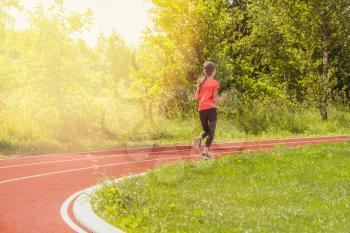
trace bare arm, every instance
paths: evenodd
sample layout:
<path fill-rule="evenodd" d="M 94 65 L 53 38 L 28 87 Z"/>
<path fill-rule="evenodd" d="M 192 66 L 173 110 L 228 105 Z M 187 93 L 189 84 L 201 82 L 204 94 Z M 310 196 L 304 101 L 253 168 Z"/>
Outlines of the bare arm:
<path fill-rule="evenodd" d="M 226 100 L 227 94 L 225 92 L 221 94 L 221 96 L 218 95 L 218 90 L 216 90 L 214 94 L 215 97 L 214 98 L 215 103 L 217 104 L 221 104 Z"/>

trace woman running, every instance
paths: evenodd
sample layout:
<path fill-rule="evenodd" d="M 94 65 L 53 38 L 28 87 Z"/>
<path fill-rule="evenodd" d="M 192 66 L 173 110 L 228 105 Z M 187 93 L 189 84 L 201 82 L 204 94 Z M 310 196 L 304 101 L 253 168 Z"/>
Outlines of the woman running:
<path fill-rule="evenodd" d="M 227 95 L 223 94 L 218 98 L 218 92 L 220 88 L 220 83 L 214 79 L 216 72 L 216 65 L 212 62 L 208 61 L 203 64 L 203 75 L 199 80 L 195 96 L 195 100 L 199 102 L 199 115 L 201 123 L 203 130 L 199 137 L 195 138 L 194 142 L 193 147 L 196 153 L 200 152 L 201 141 L 207 137 L 204 149 L 202 155 L 202 159 L 211 159 L 208 153 L 214 138 L 216 126 L 217 116 L 216 108 L 216 104 L 223 101 L 226 96 Z"/>

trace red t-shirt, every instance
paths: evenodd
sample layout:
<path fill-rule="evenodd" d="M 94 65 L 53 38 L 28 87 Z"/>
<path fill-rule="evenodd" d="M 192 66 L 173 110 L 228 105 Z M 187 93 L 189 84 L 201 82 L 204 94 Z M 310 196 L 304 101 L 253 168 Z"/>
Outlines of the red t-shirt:
<path fill-rule="evenodd" d="M 198 102 L 199 100 L 199 108 L 198 110 L 200 111 L 213 108 L 216 108 L 216 105 L 214 101 L 215 97 L 215 91 L 220 89 L 220 83 L 214 79 L 207 79 L 202 86 L 199 92 L 195 98 Z"/>

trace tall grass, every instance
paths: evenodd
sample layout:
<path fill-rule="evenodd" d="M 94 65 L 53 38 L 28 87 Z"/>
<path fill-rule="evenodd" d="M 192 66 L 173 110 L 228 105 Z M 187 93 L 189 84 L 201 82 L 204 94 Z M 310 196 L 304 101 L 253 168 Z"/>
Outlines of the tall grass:
<path fill-rule="evenodd" d="M 83 106 L 77 107 L 68 112 L 52 112 L 48 111 L 39 113 L 16 109 L 3 113 L 0 117 L 0 153 L 9 154 L 33 154 L 84 150 L 107 149 L 130 146 L 177 144 L 189 144 L 195 136 L 199 135 L 201 128 L 194 103 L 188 112 L 177 111 L 181 113 L 166 117 L 160 112 L 157 105 L 151 102 L 134 101 L 124 102 L 113 99 L 108 101 L 97 100 L 88 102 Z M 330 106 L 329 111 L 329 121 L 322 121 L 317 109 L 306 106 L 296 105 L 280 99 L 266 98 L 260 100 L 247 98 L 231 98 L 224 105 L 219 107 L 219 115 L 215 141 L 222 141 L 264 138 L 345 134 L 350 133 L 350 112 L 347 106 Z"/>

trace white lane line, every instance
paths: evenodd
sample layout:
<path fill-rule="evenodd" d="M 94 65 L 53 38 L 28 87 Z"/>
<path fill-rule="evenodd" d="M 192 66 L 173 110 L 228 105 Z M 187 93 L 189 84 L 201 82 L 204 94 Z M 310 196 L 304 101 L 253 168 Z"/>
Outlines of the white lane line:
<path fill-rule="evenodd" d="M 13 165 L 5 166 L 0 166 L 0 169 L 14 168 L 21 167 L 39 165 L 70 162 L 79 161 L 89 160 L 93 159 L 97 160 L 100 159 L 111 158 L 116 157 L 114 158 L 122 157 L 140 155 L 153 155 L 170 153 L 179 152 L 183 152 L 192 151 L 192 149 L 183 149 L 181 150 L 168 150 L 156 152 L 148 152 L 150 153 L 144 152 L 132 153 L 104 156 L 97 156 L 91 157 L 91 155 L 87 155 L 86 158 L 73 159 L 63 160 L 48 161 L 44 162 L 40 162 L 24 164 Z M 229 147 L 225 147 L 213 148 L 213 150 L 218 149 L 216 150 L 229 149 L 240 148 L 243 146 L 227 146 Z M 269 144 L 259 144 L 259 146 L 264 146 L 273 145 L 273 143 Z M 256 145 L 246 145 L 246 147 L 251 147 Z"/>
<path fill-rule="evenodd" d="M 86 167 L 82 168 L 72 169 L 59 171 L 47 173 L 40 174 L 29 176 L 22 177 L 1 181 L 0 180 L 0 185 L 3 184 L 18 181 L 30 179 L 35 178 L 52 175 L 59 174 L 74 172 L 79 171 L 88 170 L 98 168 L 109 167 L 121 165 L 131 164 L 135 164 L 159 161 L 171 160 L 183 158 L 192 158 L 199 157 L 199 156 L 195 155 L 197 156 L 190 155 L 192 156 L 181 156 L 164 158 L 156 159 L 145 160 L 135 161 L 126 162 L 109 164 L 103 165 Z"/>
<path fill-rule="evenodd" d="M 84 158 L 73 159 L 61 160 L 50 161 L 42 162 L 31 163 L 14 165 L 4 166 L 0 166 L 0 169 L 13 168 L 28 166 L 39 165 L 49 164 L 60 163 L 71 162 L 78 161 L 82 161 L 86 160 L 110 158 L 117 157 L 122 157 L 138 155 L 149 155 L 166 153 L 170 153 L 182 151 L 190 151 L 193 149 L 184 149 L 182 150 L 172 150 L 159 152 L 155 152 L 145 153 L 147 152 L 130 153 L 114 155 L 104 156 L 96 156 L 92 157 L 91 155 L 86 155 L 86 157 Z"/>
<path fill-rule="evenodd" d="M 65 200 L 60 209 L 60 213 L 61 217 L 66 224 L 73 230 L 78 233 L 88 233 L 79 226 L 69 217 L 68 210 L 70 203 L 83 192 L 86 190 L 81 190 L 83 191 L 79 191 L 70 196 L 69 198 Z"/>
<path fill-rule="evenodd" d="M 197 155 L 191 155 L 189 156 L 181 156 L 164 158 L 156 159 L 145 160 L 116 163 L 103 165 L 93 166 L 82 168 L 72 169 L 59 171 L 40 174 L 29 176 L 22 177 L 0 181 L 0 185 L 3 184 L 17 181 L 35 178 L 40 177 L 57 174 L 66 173 L 85 170 L 100 168 L 107 167 L 122 165 L 129 164 L 135 164 L 147 162 L 158 161 L 169 160 L 181 158 L 191 158 L 200 157 Z M 233 152 L 216 152 L 212 154 L 224 154 L 235 153 Z M 248 151 L 248 152 L 262 150 L 264 149 L 258 149 L 248 150 L 250 149 L 241 152 Z M 306 143 L 306 141 L 302 141 L 304 142 L 292 142 L 288 144 L 291 144 Z M 309 141 L 310 144 L 316 141 Z M 271 150 L 271 148 L 269 148 L 265 150 Z M 271 145 L 273 144 L 269 144 L 267 145 Z M 335 142 L 338 140 L 334 141 Z"/>
<path fill-rule="evenodd" d="M 321 140 L 333 139 L 338 140 L 348 141 L 350 140 L 350 136 L 346 135 L 342 135 L 338 136 L 324 136 L 318 137 L 312 136 L 314 137 L 294 138 L 288 138 L 282 139 L 274 138 L 263 140 L 247 140 L 232 142 L 218 142 L 213 145 L 222 145 L 236 143 L 257 143 L 267 141 L 277 141 L 296 140 L 309 139 L 314 140 L 312 139 Z M 12 160 L 16 160 L 29 159 L 38 157 L 55 156 L 59 156 L 80 155 L 86 155 L 90 153 L 98 153 L 116 151 L 123 151 L 128 149 L 123 148 L 121 149 L 108 149 L 96 151 L 76 152 L 71 152 L 59 154 L 33 155 L 35 156 L 21 156 L 13 158 L 8 158 L 0 159 L 0 163 L 1 161 Z M 129 148 L 129 149 L 144 150 L 155 148 L 155 147 L 144 147 L 136 148 L 138 147 Z M 177 147 L 188 146 L 190 145 L 171 145 L 169 146 L 165 146 L 157 147 L 158 148 Z M 336 138 L 343 138 L 341 139 L 334 139 Z"/>
<path fill-rule="evenodd" d="M 97 151 L 76 152 L 72 152 L 59 154 L 48 154 L 42 155 L 24 156 L 20 156 L 12 158 L 8 158 L 0 159 L 0 163 L 2 161 L 10 160 L 9 161 L 13 160 L 32 159 L 30 158 L 44 157 L 53 156 L 51 157 L 58 156 L 71 156 L 84 155 L 88 155 L 94 153 L 109 153 L 112 151 L 119 152 L 123 152 L 129 150 L 144 150 L 146 151 L 141 151 L 138 153 L 143 153 L 147 152 L 147 150 L 155 148 L 158 148 L 168 150 L 165 148 L 174 147 L 190 147 L 190 145 L 168 145 L 170 146 L 150 147 L 139 147 L 141 148 L 133 147 L 127 148 L 113 149 L 109 149 Z"/>
<path fill-rule="evenodd" d="M 169 150 L 152 152 L 146 153 L 148 152 L 140 152 L 127 154 L 123 154 L 104 156 L 98 156 L 90 157 L 92 156 L 87 154 L 85 158 L 74 159 L 60 160 L 41 162 L 14 165 L 4 166 L 0 166 L 0 169 L 5 169 L 22 167 L 40 165 L 71 162 L 80 161 L 84 161 L 93 159 L 98 160 L 98 159 L 113 158 L 140 155 L 153 155 L 170 153 L 183 151 L 190 151 L 193 149 L 184 149 L 180 150 Z M 350 139 L 334 139 L 330 140 L 322 139 L 318 139 L 320 140 L 315 140 L 291 142 L 284 142 L 282 143 L 286 145 L 293 144 L 303 143 L 326 142 L 334 142 L 349 141 Z M 226 146 L 213 148 L 213 150 L 222 150 L 238 148 L 242 148 L 242 145 L 238 146 L 239 145 L 235 146 Z M 263 144 L 249 145 L 244 145 L 245 148 L 251 147 L 262 146 L 269 146 L 279 144 L 279 143 L 274 142 L 272 143 Z M 249 149 L 245 149 L 244 151 L 250 151 Z M 233 154 L 236 151 L 232 151 Z"/>
<path fill-rule="evenodd" d="M 74 159 L 64 160 L 48 161 L 44 162 L 40 162 L 24 164 L 13 165 L 5 166 L 0 166 L 0 169 L 15 168 L 28 166 L 41 165 L 59 163 L 60 163 L 89 160 L 93 159 L 97 160 L 99 159 L 125 157 L 129 156 L 142 155 L 153 155 L 170 153 L 179 152 L 183 152 L 192 151 L 192 149 L 184 149 L 180 150 L 173 150 L 154 152 L 148 152 L 150 153 L 142 152 L 126 154 L 122 154 L 106 156 L 97 156 L 91 157 L 91 155 L 87 155 L 87 157 L 85 158 Z M 225 147 L 213 148 L 213 150 L 221 150 L 238 148 L 242 148 L 242 146 L 229 146 Z M 259 144 L 259 146 L 268 146 L 273 145 L 276 143 L 272 143 L 268 144 Z M 254 147 L 257 145 L 247 145 L 244 147 Z M 233 150 L 232 153 L 234 152 Z"/>

